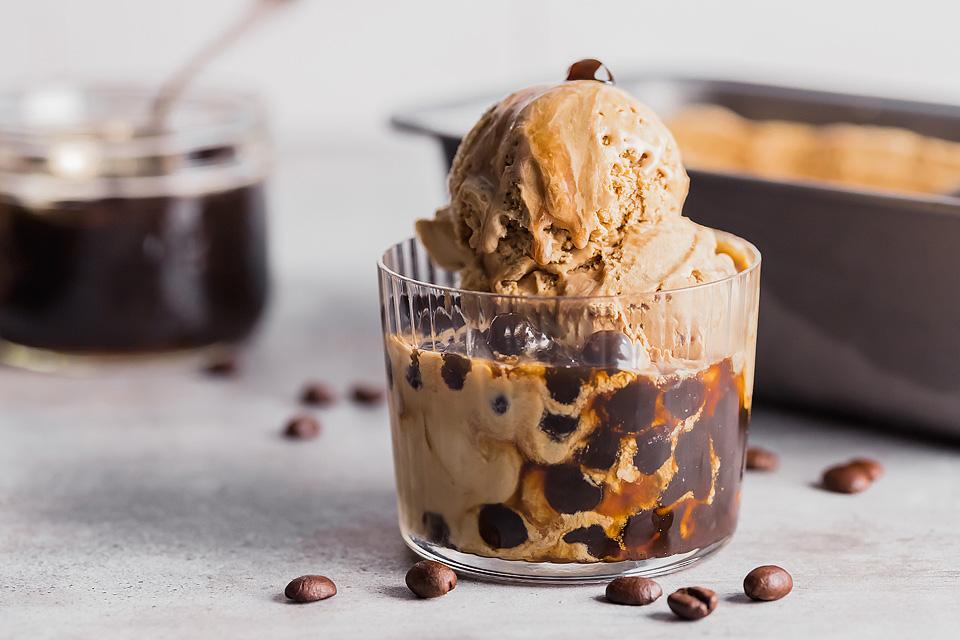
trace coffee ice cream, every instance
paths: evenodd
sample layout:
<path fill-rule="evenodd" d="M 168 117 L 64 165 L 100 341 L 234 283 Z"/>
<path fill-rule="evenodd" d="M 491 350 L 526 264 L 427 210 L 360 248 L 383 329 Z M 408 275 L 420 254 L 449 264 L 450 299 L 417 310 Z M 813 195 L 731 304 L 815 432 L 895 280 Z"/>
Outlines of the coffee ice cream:
<path fill-rule="evenodd" d="M 415 243 L 393 247 L 381 265 L 381 289 L 401 527 L 408 545 L 470 571 L 485 558 L 543 563 L 658 562 L 661 568 L 706 553 L 726 540 L 735 527 L 752 382 L 760 254 L 746 242 L 695 224 L 681 214 L 689 182 L 672 135 L 651 110 L 608 82 L 575 78 L 563 83 L 520 89 L 489 109 L 463 141 L 449 175 L 450 204 L 416 226 L 428 263 Z"/>
<path fill-rule="evenodd" d="M 733 259 L 718 249 L 714 231 L 695 224 L 681 214 L 689 182 L 673 137 L 655 113 L 627 93 L 610 84 L 589 80 L 576 80 L 559 84 L 530 87 L 512 94 L 490 108 L 461 143 L 449 176 L 450 204 L 438 211 L 435 220 L 422 220 L 416 225 L 420 239 L 440 266 L 460 272 L 463 288 L 504 294 L 590 296 L 648 292 L 711 281 L 736 273 Z"/>

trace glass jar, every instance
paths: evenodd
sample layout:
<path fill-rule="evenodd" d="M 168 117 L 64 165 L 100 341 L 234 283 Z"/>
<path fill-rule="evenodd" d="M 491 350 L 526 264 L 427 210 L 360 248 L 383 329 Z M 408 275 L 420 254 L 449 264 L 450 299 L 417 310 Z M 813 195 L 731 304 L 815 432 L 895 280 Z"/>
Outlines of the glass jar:
<path fill-rule="evenodd" d="M 732 535 L 736 526 L 752 393 L 761 255 L 750 243 L 720 232 L 719 242 L 738 264 L 738 274 L 711 283 L 645 294 L 584 298 L 498 295 L 457 289 L 455 276 L 432 263 L 416 240 L 396 245 L 384 254 L 379 268 L 400 526 L 405 542 L 417 553 L 465 572 L 494 579 L 575 582 L 603 581 L 622 574 L 656 575 L 679 569 L 720 548 Z"/>
<path fill-rule="evenodd" d="M 259 103 L 248 95 L 208 91 L 188 94 L 177 105 L 163 129 L 147 128 L 153 89 L 133 86 L 44 86 L 0 95 L 0 355 L 7 363 L 49 369 L 94 358 L 164 353 L 234 343 L 249 335 L 263 312 L 268 292 L 264 183 L 268 168 L 267 134 Z"/>

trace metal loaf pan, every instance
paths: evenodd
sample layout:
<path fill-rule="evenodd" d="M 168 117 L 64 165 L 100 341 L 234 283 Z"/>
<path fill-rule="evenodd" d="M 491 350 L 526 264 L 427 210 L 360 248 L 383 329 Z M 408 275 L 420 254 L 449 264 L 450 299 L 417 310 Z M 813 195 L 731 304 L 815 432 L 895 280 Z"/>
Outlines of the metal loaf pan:
<path fill-rule="evenodd" d="M 935 431 L 960 439 L 960 198 L 947 195 L 906 195 L 814 182 L 763 179 L 747 175 L 690 169 L 691 189 L 684 213 L 700 223 L 741 235 L 760 247 L 764 259 L 757 358 L 756 397 L 807 408 L 850 414 L 916 431 Z M 719 104 L 751 119 L 780 119 L 820 124 L 841 122 L 901 127 L 927 135 L 960 141 L 960 107 L 716 80 L 645 76 L 618 83 L 665 116 L 687 104 Z M 432 136 L 441 142 L 449 164 L 462 136 L 494 97 L 397 115 L 392 122 L 399 128 Z"/>

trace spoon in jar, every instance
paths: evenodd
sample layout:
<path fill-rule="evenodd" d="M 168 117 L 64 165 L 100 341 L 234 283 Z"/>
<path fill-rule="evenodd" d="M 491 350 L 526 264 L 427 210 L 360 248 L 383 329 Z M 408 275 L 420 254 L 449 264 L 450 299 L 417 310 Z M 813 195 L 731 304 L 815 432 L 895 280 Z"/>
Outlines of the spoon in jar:
<path fill-rule="evenodd" d="M 255 26 L 263 22 L 265 18 L 273 13 L 279 8 L 293 4 L 297 0 L 254 0 L 253 4 L 231 25 L 194 54 L 164 82 L 151 102 L 149 120 L 146 131 L 153 133 L 164 131 L 171 110 L 188 86 L 202 70 Z"/>

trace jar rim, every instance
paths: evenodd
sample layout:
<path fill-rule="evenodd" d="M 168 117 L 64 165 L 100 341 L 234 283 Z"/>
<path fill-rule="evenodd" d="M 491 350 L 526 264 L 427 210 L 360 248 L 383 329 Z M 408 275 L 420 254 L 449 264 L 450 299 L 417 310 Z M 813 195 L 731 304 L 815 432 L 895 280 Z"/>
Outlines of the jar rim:
<path fill-rule="evenodd" d="M 265 120 L 262 101 L 256 93 L 213 87 L 201 87 L 187 91 L 174 107 L 167 127 L 159 132 L 144 126 L 149 122 L 151 101 L 156 94 L 156 88 L 141 82 L 39 82 L 0 92 L 0 145 L 19 147 L 32 154 L 67 140 L 83 140 L 111 154 L 134 156 L 178 153 L 218 145 L 229 145 L 261 126 Z"/>
<path fill-rule="evenodd" d="M 716 280 L 667 289 L 598 295 L 564 296 L 505 294 L 483 291 L 470 290 L 428 281 L 402 274 L 386 264 L 390 252 L 398 249 L 402 250 L 405 245 L 411 248 L 414 253 L 421 253 L 429 260 L 425 249 L 417 238 L 409 238 L 393 245 L 384 252 L 378 261 L 378 270 L 389 277 L 416 286 L 425 287 L 457 295 L 468 295 L 488 299 L 522 301 L 526 303 L 536 303 L 565 301 L 586 302 L 606 302 L 646 296 L 667 295 L 705 290 L 711 287 L 721 286 L 732 281 L 745 279 L 760 268 L 762 257 L 758 248 L 747 240 L 728 232 L 714 230 L 719 240 L 728 242 L 742 251 L 746 265 L 735 273 Z"/>

